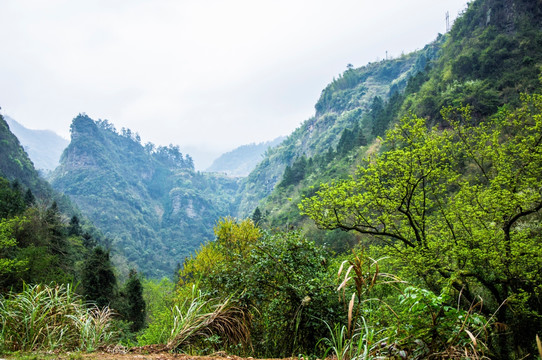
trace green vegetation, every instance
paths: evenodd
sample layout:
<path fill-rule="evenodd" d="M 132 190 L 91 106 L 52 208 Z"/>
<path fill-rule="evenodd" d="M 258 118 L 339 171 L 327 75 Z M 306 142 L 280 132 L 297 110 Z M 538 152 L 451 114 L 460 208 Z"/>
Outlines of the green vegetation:
<path fill-rule="evenodd" d="M 172 305 L 163 309 L 146 330 L 139 338 L 140 344 L 164 344 L 167 350 L 188 351 L 192 349 L 199 352 L 216 351 L 223 346 L 248 345 L 250 336 L 249 327 L 250 320 L 244 309 L 231 302 L 231 298 L 220 301 L 209 297 L 193 286 L 190 294 L 172 301 Z"/>
<path fill-rule="evenodd" d="M 300 352 L 311 351 L 318 340 L 324 333 L 321 318 L 330 320 L 340 312 L 332 284 L 321 285 L 327 276 L 326 252 L 295 232 L 271 234 L 263 232 L 249 220 L 239 222 L 228 218 L 221 221 L 215 229 L 217 240 L 202 246 L 195 256 L 185 262 L 180 275 L 179 294 L 185 294 L 196 285 L 205 293 L 212 298 L 232 300 L 232 295 L 240 308 L 251 316 L 250 331 L 253 349 L 258 356 L 272 355 L 287 356 Z"/>
<path fill-rule="evenodd" d="M 1 149 L 8 158 L 20 160 L 16 163 L 30 164 L 28 168 L 11 168 L 8 162 L 0 161 L 1 168 L 0 190 L 0 351 L 19 351 L 94 350 L 99 346 L 119 338 L 120 328 L 141 326 L 141 318 L 145 316 L 141 291 L 137 292 L 137 278 L 130 277 L 123 290 L 118 294 L 116 276 L 109 261 L 108 253 L 95 245 L 108 242 L 85 218 L 79 218 L 77 211 L 67 199 L 56 193 L 38 176 L 27 156 L 7 127 L 1 127 L 0 135 L 8 146 Z M 91 273 L 101 267 L 108 270 L 109 289 L 103 281 L 97 283 L 89 280 Z M 134 308 L 144 313 L 137 318 L 131 318 Z M 82 285 L 77 293 L 74 288 L 79 281 Z M 107 296 L 103 292 L 113 290 Z M 100 252 L 106 256 L 95 256 Z M 0 116 L 0 126 L 4 122 Z M 98 286 L 103 291 L 95 291 Z M 83 302 L 83 292 L 86 298 Z"/>
<path fill-rule="evenodd" d="M 186 261 L 180 273 L 180 281 L 171 302 L 156 322 L 152 322 L 145 334 L 145 341 L 169 344 L 177 321 L 186 321 L 189 329 L 196 329 L 198 322 L 209 315 L 208 301 L 220 308 L 226 304 L 235 304 L 235 313 L 243 324 L 238 326 L 238 330 L 250 333 L 250 348 L 246 344 L 246 338 L 233 344 L 227 334 L 209 331 L 207 341 L 186 342 L 181 350 L 203 354 L 222 349 L 238 354 L 262 357 L 285 357 L 297 354 L 315 354 L 320 356 L 331 351 L 342 359 L 386 357 L 424 358 L 428 356 L 456 356 L 467 353 L 473 357 L 491 353 L 489 337 L 493 318 L 482 313 L 477 303 L 464 303 L 465 298 L 451 286 L 445 286 L 439 294 L 405 281 L 384 269 L 397 269 L 399 262 L 386 259 L 375 261 L 358 250 L 350 254 L 337 257 L 295 231 L 272 233 L 259 228 L 250 220 L 223 219 L 215 229 L 216 241 L 203 245 L 193 257 Z"/>
<path fill-rule="evenodd" d="M 539 243 L 538 212 L 542 207 L 540 191 L 542 156 L 540 142 L 542 131 L 542 95 L 524 96 L 522 107 L 514 112 L 503 110 L 482 124 L 471 126 L 470 111 L 466 108 L 454 112 L 450 109 L 442 111 L 451 128 L 443 131 L 433 128 L 428 130 L 424 119 L 409 116 L 387 134 L 383 152 L 370 158 L 352 179 L 321 186 L 316 195 L 303 201 L 301 209 L 322 228 L 352 230 L 381 239 L 385 245 L 381 251 L 396 257 L 403 272 L 419 279 L 431 289 L 438 289 L 447 284 L 453 287 L 470 301 L 480 297 L 484 299 L 487 314 L 495 313 L 498 321 L 507 325 L 514 335 L 501 335 L 499 344 L 505 352 L 509 350 L 508 342 L 525 348 L 531 345 L 528 339 L 530 331 L 542 327 L 542 308 L 538 303 L 542 286 L 538 275 L 542 269 L 542 249 Z"/>

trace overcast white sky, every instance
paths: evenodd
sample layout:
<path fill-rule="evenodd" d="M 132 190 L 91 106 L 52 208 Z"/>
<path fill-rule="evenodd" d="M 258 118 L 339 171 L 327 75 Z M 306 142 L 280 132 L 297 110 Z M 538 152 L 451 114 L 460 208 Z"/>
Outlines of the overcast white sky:
<path fill-rule="evenodd" d="M 95 119 L 107 119 L 119 129 L 126 127 L 140 134 L 144 142 L 150 141 L 158 145 L 177 144 L 183 149 L 220 153 L 248 143 L 266 141 L 291 132 L 314 113 L 314 106 L 322 89 L 350 63 L 357 67 L 389 56 L 398 56 L 419 49 L 445 31 L 445 14 L 448 10 L 452 20 L 467 6 L 465 0 L 177 0 L 0 0 L 0 104 L 2 111 L 28 128 L 53 130 L 68 139 L 71 120 L 82 111 Z"/>

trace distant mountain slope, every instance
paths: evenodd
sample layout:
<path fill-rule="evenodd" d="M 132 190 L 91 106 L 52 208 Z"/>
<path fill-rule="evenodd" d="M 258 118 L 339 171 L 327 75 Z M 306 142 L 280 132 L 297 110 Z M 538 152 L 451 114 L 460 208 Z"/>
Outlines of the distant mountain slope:
<path fill-rule="evenodd" d="M 13 133 L 17 137 L 37 169 L 52 171 L 58 166 L 60 157 L 63 151 L 67 146 L 69 142 L 55 133 L 49 130 L 37 130 L 29 129 L 20 124 L 16 121 L 8 116 L 5 116 L 5 119 Z"/>
<path fill-rule="evenodd" d="M 71 128 L 71 142 L 62 155 L 60 165 L 50 177 L 54 188 L 70 196 L 86 215 L 113 240 L 113 245 L 145 274 L 154 277 L 171 276 L 177 264 L 190 254 L 203 242 L 213 239 L 213 227 L 220 216 L 230 215 L 235 205 L 234 195 L 238 186 L 237 180 L 214 175 L 195 172 L 190 156 L 181 154 L 178 147 L 155 147 L 151 143 L 143 146 L 130 130 L 124 130 L 120 135 L 108 121 L 94 121 L 85 115 L 79 115 L 73 121 Z"/>
<path fill-rule="evenodd" d="M 286 138 L 284 137 L 279 137 L 273 140 L 257 144 L 254 143 L 241 146 L 229 152 L 223 154 L 213 161 L 212 165 L 205 171 L 224 173 L 229 176 L 245 177 L 250 173 L 263 158 L 264 155 L 267 150 L 276 146 Z"/>
<path fill-rule="evenodd" d="M 268 151 L 265 156 L 255 169 L 250 173 L 240 190 L 240 201 L 239 214 L 243 216 L 251 215 L 260 200 L 271 194 L 276 184 L 280 181 L 287 166 L 291 166 L 295 160 L 301 157 L 311 157 L 317 154 L 322 154 L 334 149 L 337 145 L 345 129 L 352 129 L 356 124 L 360 125 L 362 117 L 370 108 L 376 98 L 385 100 L 405 88 L 409 78 L 424 69 L 428 63 L 436 57 L 442 43 L 442 36 L 437 41 L 428 45 L 422 50 L 393 59 L 369 64 L 363 67 L 355 69 L 350 67 L 337 79 L 332 82 L 323 90 L 320 98 L 315 106 L 316 112 L 315 116 L 307 120 L 278 146 Z M 365 138 L 371 139 L 374 135 L 372 127 L 362 128 Z"/>

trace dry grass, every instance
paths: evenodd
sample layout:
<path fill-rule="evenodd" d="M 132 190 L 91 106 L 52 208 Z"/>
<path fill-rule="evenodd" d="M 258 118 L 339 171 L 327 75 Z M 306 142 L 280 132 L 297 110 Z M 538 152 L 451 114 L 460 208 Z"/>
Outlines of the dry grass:
<path fill-rule="evenodd" d="M 198 297 L 194 297 L 188 305 L 174 306 L 173 327 L 170 338 L 166 346 L 167 349 L 177 351 L 184 347 L 195 343 L 201 340 L 217 335 L 225 345 L 234 345 L 241 344 L 245 347 L 250 345 L 250 323 L 251 319 L 249 313 L 240 307 L 232 303 L 231 298 L 214 304 L 215 300 L 206 300 L 201 293 Z"/>

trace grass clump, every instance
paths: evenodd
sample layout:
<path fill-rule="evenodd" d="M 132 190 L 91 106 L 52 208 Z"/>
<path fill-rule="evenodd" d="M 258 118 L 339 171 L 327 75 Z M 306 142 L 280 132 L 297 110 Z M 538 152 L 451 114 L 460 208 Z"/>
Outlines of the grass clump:
<path fill-rule="evenodd" d="M 250 342 L 250 315 L 242 308 L 235 304 L 231 298 L 220 300 L 210 298 L 194 285 L 191 294 L 175 301 L 170 306 L 156 314 L 154 320 L 138 339 L 140 344 L 144 345 L 155 344 L 164 344 L 164 350 L 181 351 L 186 351 L 191 348 L 202 349 L 209 345 L 220 348 L 240 344 L 246 347 Z"/>
<path fill-rule="evenodd" d="M 0 299 L 0 352 L 27 351 L 65 351 L 78 350 L 93 351 L 99 346 L 110 343 L 114 337 L 114 332 L 112 328 L 112 311 L 108 308 L 99 309 L 92 305 L 84 303 L 80 296 L 76 295 L 72 286 L 68 284 L 55 286 L 41 285 L 25 285 L 21 293 L 9 293 Z"/>

